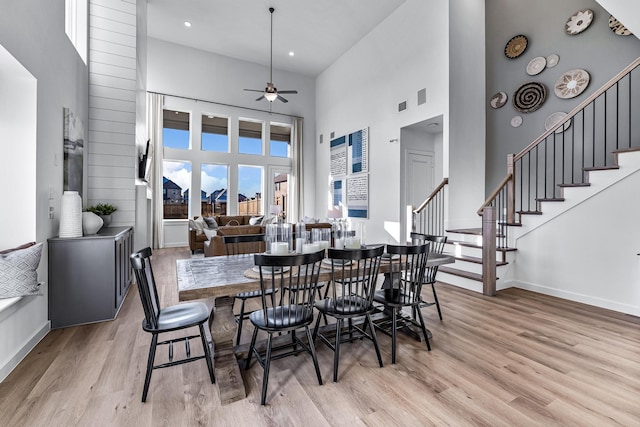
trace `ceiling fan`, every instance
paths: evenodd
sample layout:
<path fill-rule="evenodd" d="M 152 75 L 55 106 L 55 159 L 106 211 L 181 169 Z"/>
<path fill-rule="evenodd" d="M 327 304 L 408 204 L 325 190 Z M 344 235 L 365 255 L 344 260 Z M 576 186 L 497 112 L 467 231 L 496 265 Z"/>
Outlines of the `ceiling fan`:
<path fill-rule="evenodd" d="M 273 12 L 276 10 L 270 6 L 269 11 L 271 15 L 271 30 L 270 53 L 270 72 L 269 83 L 268 81 L 267 86 L 264 90 L 248 89 L 244 89 L 245 91 L 262 92 L 263 94 L 255 100 L 259 101 L 263 99 L 267 99 L 270 103 L 277 99 L 285 103 L 289 101 L 280 95 L 283 94 L 298 94 L 297 90 L 286 90 L 278 91 L 272 82 L 273 66 Z"/>

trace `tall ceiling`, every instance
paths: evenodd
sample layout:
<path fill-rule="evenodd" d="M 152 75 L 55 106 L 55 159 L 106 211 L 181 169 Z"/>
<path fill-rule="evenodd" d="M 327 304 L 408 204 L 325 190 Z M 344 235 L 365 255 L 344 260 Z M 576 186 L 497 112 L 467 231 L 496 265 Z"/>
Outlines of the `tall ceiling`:
<path fill-rule="evenodd" d="M 402 4 L 405 0 L 179 0 L 148 0 L 148 36 L 155 38 L 263 65 L 269 66 L 270 36 L 270 20 L 269 7 L 274 7 L 273 22 L 273 68 L 315 77 L 347 51 Z M 192 24 L 189 29 L 183 24 L 187 20 Z M 294 52 L 294 56 L 289 55 L 290 50 Z"/>

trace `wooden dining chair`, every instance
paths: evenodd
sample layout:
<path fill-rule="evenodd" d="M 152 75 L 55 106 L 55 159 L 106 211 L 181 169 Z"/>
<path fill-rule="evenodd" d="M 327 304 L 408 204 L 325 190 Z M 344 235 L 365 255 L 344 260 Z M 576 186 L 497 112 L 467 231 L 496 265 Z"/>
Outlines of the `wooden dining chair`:
<path fill-rule="evenodd" d="M 398 329 L 407 326 L 409 322 L 404 319 L 401 312 L 403 307 L 410 307 L 416 311 L 422 333 L 426 342 L 427 350 L 431 351 L 428 335 L 422 314 L 419 308 L 423 302 L 421 293 L 429 250 L 429 243 L 408 246 L 388 245 L 386 251 L 390 256 L 389 260 L 388 287 L 375 291 L 374 301 L 384 305 L 387 312 L 391 314 L 391 322 L 386 321 L 377 323 L 376 327 L 391 335 L 392 341 L 392 364 L 396 363 L 396 333 Z"/>
<path fill-rule="evenodd" d="M 322 342 L 334 351 L 334 366 L 333 381 L 337 383 L 339 362 L 340 344 L 366 338 L 373 342 L 380 367 L 384 367 L 375 331 L 370 315 L 375 308 L 373 304 L 373 298 L 379 270 L 381 258 L 384 250 L 384 244 L 373 248 L 359 249 L 328 249 L 328 257 L 331 261 L 332 278 L 328 288 L 325 298 L 316 302 L 314 307 L 324 316 L 329 316 L 336 319 L 335 329 L 319 334 L 320 316 L 317 318 L 314 329 L 314 338 L 319 336 Z M 362 328 L 354 324 L 353 319 L 357 317 L 365 317 L 365 327 Z M 343 326 L 346 319 L 348 327 Z M 366 332 L 367 325 L 370 332 Z"/>
<path fill-rule="evenodd" d="M 421 243 L 428 242 L 430 243 L 430 253 L 442 254 L 447 240 L 447 236 L 441 236 L 431 235 L 413 232 L 410 235 L 413 245 Z M 436 306 L 440 320 L 443 321 L 442 313 L 437 294 L 435 285 L 438 266 L 431 267 L 427 267 L 424 278 L 423 285 L 430 285 L 433 296 L 433 301 L 424 301 L 421 307 Z"/>
<path fill-rule="evenodd" d="M 208 328 L 211 310 L 204 302 L 189 302 L 161 308 L 150 259 L 152 254 L 151 249 L 148 247 L 130 255 L 130 260 L 135 276 L 141 301 L 144 309 L 145 317 L 142 322 L 143 330 L 152 334 L 142 398 L 142 403 L 146 400 L 153 370 L 182 364 L 205 358 L 211 382 L 216 383 L 213 368 L 213 351 L 210 346 L 206 333 L 205 324 Z M 159 334 L 191 328 L 198 326 L 199 334 L 169 339 L 158 343 Z M 168 362 L 158 365 L 154 365 L 157 345 L 168 345 L 169 356 Z M 190 340 L 200 337 L 204 350 L 204 355 L 191 357 Z M 185 343 L 186 359 L 174 360 L 173 343 L 182 341 Z"/>
<path fill-rule="evenodd" d="M 291 355 L 296 355 L 304 351 L 308 352 L 312 357 L 318 381 L 322 386 L 322 378 L 309 325 L 313 322 L 314 316 L 313 307 L 321 262 L 325 251 L 319 251 L 314 253 L 289 255 L 254 254 L 255 264 L 259 268 L 262 308 L 251 313 L 249 318 L 254 327 L 251 343 L 245 365 L 245 370 L 250 367 L 252 355 L 254 355 L 264 370 L 262 383 L 261 404 L 265 405 L 270 365 L 272 360 Z M 265 351 L 259 351 L 255 344 L 259 329 L 269 334 Z M 288 288 L 295 287 L 297 291 L 289 294 L 289 298 L 277 298 L 277 293 L 281 294 Z M 274 346 L 273 334 L 289 334 L 280 338 L 281 342 Z M 296 335 L 296 331 L 304 327 L 306 342 Z"/>
<path fill-rule="evenodd" d="M 250 235 L 224 235 L 222 236 L 226 251 L 227 256 L 236 255 L 241 255 L 252 256 L 257 253 L 265 252 L 266 248 L 265 234 L 252 234 Z M 244 320 L 245 321 L 249 319 L 250 312 L 245 312 L 245 308 L 247 300 L 260 298 L 263 291 L 257 290 L 255 291 L 248 291 L 237 293 L 234 297 L 234 302 L 237 300 L 241 301 L 239 314 L 235 315 L 236 321 L 238 325 L 236 336 L 236 345 L 240 344 Z"/>

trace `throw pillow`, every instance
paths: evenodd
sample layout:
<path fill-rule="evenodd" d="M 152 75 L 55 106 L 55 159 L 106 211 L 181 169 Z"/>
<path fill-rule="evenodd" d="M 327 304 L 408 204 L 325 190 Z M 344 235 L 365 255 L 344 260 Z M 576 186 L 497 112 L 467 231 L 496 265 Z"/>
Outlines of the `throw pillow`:
<path fill-rule="evenodd" d="M 196 231 L 196 235 L 202 235 L 203 233 L 204 228 L 208 228 L 206 224 L 206 223 L 202 217 L 199 217 L 194 220 L 194 223 Z"/>
<path fill-rule="evenodd" d="M 9 298 L 33 295 L 40 295 L 37 278 L 37 274 L 36 270 L 40 262 L 43 243 L 38 243 L 32 246 L 16 250 L 0 255 L 0 298 Z"/>
<path fill-rule="evenodd" d="M 214 217 L 203 217 L 203 218 L 209 229 L 214 230 L 218 228 L 218 225 Z"/>
<path fill-rule="evenodd" d="M 265 226 L 268 224 L 275 223 L 277 219 L 277 217 L 275 216 L 266 216 L 266 214 L 260 223 L 260 226 Z"/>
<path fill-rule="evenodd" d="M 265 216 L 258 216 L 256 217 L 251 217 L 249 221 L 249 225 L 259 225 L 264 217 Z"/>
<path fill-rule="evenodd" d="M 207 240 L 211 240 L 212 237 L 217 235 L 217 229 L 215 229 L 205 228 L 203 231 L 207 238 Z"/>

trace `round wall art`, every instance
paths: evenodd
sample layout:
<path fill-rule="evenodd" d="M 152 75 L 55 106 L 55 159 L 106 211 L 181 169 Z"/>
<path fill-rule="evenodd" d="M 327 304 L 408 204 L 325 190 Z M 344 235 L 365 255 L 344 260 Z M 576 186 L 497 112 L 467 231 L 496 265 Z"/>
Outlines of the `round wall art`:
<path fill-rule="evenodd" d="M 571 35 L 575 35 L 580 33 L 587 29 L 591 23 L 593 19 L 594 15 L 592 10 L 588 9 L 584 9 L 579 11 L 575 14 L 569 18 L 565 25 L 565 30 L 567 34 Z"/>
<path fill-rule="evenodd" d="M 619 21 L 612 15 L 611 15 L 609 19 L 609 26 L 614 33 L 618 35 L 624 36 L 628 36 L 634 34 L 629 30 Z"/>
<path fill-rule="evenodd" d="M 540 108 L 545 101 L 547 96 L 547 89 L 542 83 L 536 82 L 528 82 L 519 87 L 514 93 L 512 100 L 514 108 L 520 112 L 525 113 L 533 112 Z"/>
<path fill-rule="evenodd" d="M 581 94 L 585 90 L 588 85 L 591 77 L 587 71 L 580 69 L 575 69 L 566 72 L 557 80 L 554 86 L 554 91 L 557 96 L 562 99 L 566 99 L 573 98 Z"/>
<path fill-rule="evenodd" d="M 507 43 L 504 50 L 505 56 L 511 59 L 516 58 L 523 54 L 526 49 L 528 44 L 528 40 L 526 36 L 522 35 L 518 35 L 511 38 Z"/>
<path fill-rule="evenodd" d="M 538 74 L 542 72 L 546 66 L 546 58 L 544 57 L 534 57 L 528 64 L 526 68 L 526 73 L 533 76 Z"/>
<path fill-rule="evenodd" d="M 511 119 L 510 123 L 512 127 L 516 128 L 521 126 L 523 122 L 523 120 L 522 116 L 517 115 L 519 116 L 515 116 Z"/>
<path fill-rule="evenodd" d="M 547 131 L 563 120 L 568 114 L 564 112 L 554 112 L 547 117 L 545 121 L 545 129 Z M 561 133 L 569 128 L 572 120 L 570 119 L 557 129 L 555 131 L 556 135 L 557 134 Z"/>
<path fill-rule="evenodd" d="M 491 101 L 490 99 L 490 104 L 492 108 L 497 109 L 502 107 L 506 104 L 508 97 L 506 93 L 501 91 L 492 96 Z"/>
<path fill-rule="evenodd" d="M 555 67 L 558 63 L 560 58 L 559 59 L 559 55 L 555 54 L 550 54 L 550 55 L 546 57 L 546 67 L 549 68 Z"/>

